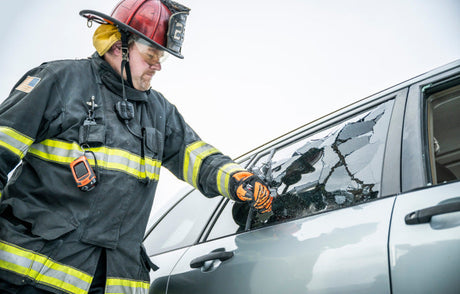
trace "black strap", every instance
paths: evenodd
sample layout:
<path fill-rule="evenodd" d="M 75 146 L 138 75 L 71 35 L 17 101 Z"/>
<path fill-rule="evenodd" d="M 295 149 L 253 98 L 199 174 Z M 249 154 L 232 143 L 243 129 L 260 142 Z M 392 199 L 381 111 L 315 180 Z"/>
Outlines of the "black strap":
<path fill-rule="evenodd" d="M 124 83 L 123 74 L 124 70 L 126 70 L 127 80 L 129 86 L 133 87 L 132 78 L 129 64 L 129 60 L 128 43 L 129 36 L 128 32 L 124 31 L 121 31 L 121 35 L 122 47 L 121 46 L 122 54 L 122 60 L 121 69 L 122 83 Z"/>
<path fill-rule="evenodd" d="M 134 119 L 134 108 L 131 102 L 129 102 L 126 96 L 126 92 L 124 83 L 123 72 L 126 71 L 127 81 L 129 86 L 133 88 L 132 78 L 129 63 L 129 55 L 128 46 L 129 32 L 119 29 L 121 34 L 122 50 L 121 77 L 122 81 L 123 101 L 118 102 L 115 107 L 118 113 L 124 121 L 126 126 L 130 133 L 140 139 L 142 143 L 141 148 L 141 156 L 144 160 L 143 161 L 143 168 L 145 172 L 145 134 L 144 130 Z M 151 181 L 147 176 L 146 178 L 140 180 L 142 183 L 147 184 Z"/>

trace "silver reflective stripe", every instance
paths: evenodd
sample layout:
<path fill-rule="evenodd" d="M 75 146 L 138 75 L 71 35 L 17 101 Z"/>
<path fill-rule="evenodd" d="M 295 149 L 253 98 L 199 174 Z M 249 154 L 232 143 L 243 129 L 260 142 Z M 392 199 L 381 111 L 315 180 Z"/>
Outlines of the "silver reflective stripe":
<path fill-rule="evenodd" d="M 217 176 L 217 181 L 218 189 L 221 195 L 231 199 L 233 199 L 230 194 L 229 186 L 231 175 L 235 172 L 240 171 L 244 171 L 244 169 L 239 165 L 235 163 L 228 163 L 219 169 Z"/>
<path fill-rule="evenodd" d="M 131 280 L 126 279 L 108 278 L 106 282 L 106 290 L 105 294 L 121 294 L 119 293 L 128 294 L 148 294 L 150 285 L 148 282 Z"/>
<path fill-rule="evenodd" d="M 15 245 L 0 241 L 0 268 L 28 278 L 45 285 L 68 292 L 73 293 L 83 294 L 87 293 L 93 278 L 89 275 L 72 267 L 56 262 L 48 257 L 20 247 Z"/>
<path fill-rule="evenodd" d="M 144 178 L 148 177 L 152 179 L 158 180 L 161 166 L 161 161 L 155 159 L 149 158 L 144 159 L 137 155 L 121 149 L 105 147 L 100 147 L 85 149 L 94 153 L 97 160 L 98 167 L 110 170 L 117 170 L 138 178 Z M 56 140 L 46 140 L 42 142 L 34 144 L 29 148 L 29 153 L 46 160 L 67 165 L 77 158 L 84 154 L 84 150 L 76 143 L 67 142 Z M 88 155 L 88 159 L 91 165 L 95 165 L 95 161 Z"/>
<path fill-rule="evenodd" d="M 210 145 L 202 141 L 196 141 L 186 147 L 185 152 L 184 159 L 183 172 L 184 180 L 196 188 L 198 187 L 197 183 L 198 179 L 198 176 L 202 162 L 206 157 L 213 154 L 220 153 L 217 149 Z"/>
<path fill-rule="evenodd" d="M 7 127 L 0 127 L 0 146 L 1 146 L 7 149 L 11 152 L 15 154 L 21 159 L 25 156 L 29 147 L 33 142 L 33 139 L 25 135 L 18 132 L 11 128 Z"/>

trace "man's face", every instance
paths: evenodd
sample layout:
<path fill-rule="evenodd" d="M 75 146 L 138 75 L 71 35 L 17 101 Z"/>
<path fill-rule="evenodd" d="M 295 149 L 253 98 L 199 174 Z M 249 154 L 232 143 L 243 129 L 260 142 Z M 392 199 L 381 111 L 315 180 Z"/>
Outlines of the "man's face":
<path fill-rule="evenodd" d="M 134 88 L 138 90 L 145 91 L 151 88 L 150 82 L 153 76 L 156 72 L 161 70 L 161 65 L 160 61 L 166 52 L 159 50 L 147 45 L 142 43 L 135 42 L 130 46 L 129 55 L 129 64 L 131 72 L 132 80 Z"/>

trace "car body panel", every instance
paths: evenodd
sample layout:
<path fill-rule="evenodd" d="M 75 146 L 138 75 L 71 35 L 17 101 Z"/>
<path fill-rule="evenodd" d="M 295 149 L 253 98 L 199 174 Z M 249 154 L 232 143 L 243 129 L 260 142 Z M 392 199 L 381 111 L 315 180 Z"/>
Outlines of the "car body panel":
<path fill-rule="evenodd" d="M 183 248 L 171 251 L 151 257 L 152 262 L 159 267 L 157 271 L 150 271 L 150 278 L 152 282 L 150 289 L 150 293 L 166 293 L 167 289 L 167 285 L 169 278 L 169 276 L 174 266 L 179 259 L 187 251 L 188 247 Z"/>
<path fill-rule="evenodd" d="M 390 293 L 390 287 L 387 260 L 387 242 L 390 218 L 394 197 L 389 197 L 361 205 L 263 228 L 195 245 L 186 252 L 172 272 L 167 293 L 267 293 L 338 293 Z M 221 247 L 235 255 L 227 261 L 219 262 L 210 270 L 203 267 L 199 269 L 192 269 L 189 264 L 193 259 L 207 254 Z"/>
<path fill-rule="evenodd" d="M 392 220 L 389 245 L 393 293 L 427 293 L 460 294 L 460 212 L 454 212 L 433 216 L 429 222 L 409 225 L 405 223 L 405 217 L 415 211 L 449 202 L 460 202 L 460 182 L 436 186 L 398 196 L 396 201 Z"/>

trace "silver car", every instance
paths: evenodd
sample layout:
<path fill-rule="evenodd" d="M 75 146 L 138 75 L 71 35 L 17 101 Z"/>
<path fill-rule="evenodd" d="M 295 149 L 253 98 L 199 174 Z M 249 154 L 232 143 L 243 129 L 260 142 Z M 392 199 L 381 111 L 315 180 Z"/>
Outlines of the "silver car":
<path fill-rule="evenodd" d="M 459 60 L 366 98 L 286 134 L 239 158 L 239 162 L 265 180 L 274 195 L 273 213 L 260 215 L 247 206 L 219 197 L 207 198 L 195 190 L 188 192 L 147 231 L 144 244 L 151 261 L 160 268 L 151 274 L 152 283 L 150 293 L 288 294 L 303 293 L 451 293 L 460 294 L 460 172 L 460 60 Z"/>

